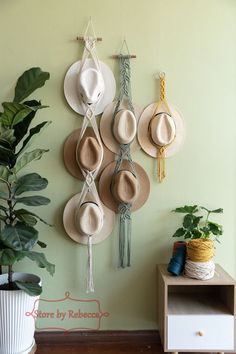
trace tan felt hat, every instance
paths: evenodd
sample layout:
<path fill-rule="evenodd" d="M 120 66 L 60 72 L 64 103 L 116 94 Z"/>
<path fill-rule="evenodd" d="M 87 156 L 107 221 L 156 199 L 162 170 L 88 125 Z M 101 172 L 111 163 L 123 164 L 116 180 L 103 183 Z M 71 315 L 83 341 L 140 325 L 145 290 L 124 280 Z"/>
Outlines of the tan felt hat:
<path fill-rule="evenodd" d="M 138 139 L 141 146 L 144 151 L 149 155 L 153 157 L 157 158 L 158 154 L 158 148 L 154 144 L 161 146 L 159 147 L 165 146 L 165 156 L 169 157 L 177 153 L 181 147 L 184 141 L 185 135 L 185 129 L 183 120 L 179 112 L 171 105 L 169 107 L 171 112 L 171 116 L 166 112 L 166 108 L 164 103 L 159 105 L 158 111 L 156 111 L 157 103 L 152 103 L 144 109 L 140 117 L 138 127 Z"/>
<path fill-rule="evenodd" d="M 67 203 L 64 210 L 63 217 L 63 222 L 65 230 L 69 237 L 75 241 L 81 244 L 87 245 L 88 241 L 88 235 L 92 234 L 92 243 L 95 244 L 99 243 L 106 239 L 112 232 L 115 224 L 115 213 L 109 209 L 104 205 L 102 205 L 104 214 L 103 219 L 102 216 L 101 211 L 97 204 L 92 201 L 92 197 L 87 196 L 86 200 L 78 209 L 78 205 L 80 198 L 81 193 L 78 193 L 71 198 Z"/>
<path fill-rule="evenodd" d="M 122 109 L 117 112 L 117 113 L 114 118 L 113 130 L 113 134 L 115 138 L 119 144 L 131 144 L 134 139 L 136 135 L 137 131 L 137 122 L 135 116 L 132 111 L 126 109 Z"/>
<path fill-rule="evenodd" d="M 64 144 L 64 162 L 67 169 L 70 174 L 76 178 L 83 181 L 84 178 L 76 160 L 76 149 L 81 129 L 76 129 L 73 133 L 69 135 Z M 88 127 L 85 132 L 81 142 L 79 146 L 84 142 L 84 148 L 80 154 L 80 162 L 82 166 L 87 167 L 92 167 L 96 164 L 99 159 L 100 151 L 100 147 L 98 151 L 97 147 L 98 143 L 93 130 L 91 127 Z M 114 154 L 103 145 L 104 152 L 102 164 L 98 176 L 100 176 L 101 171 L 112 161 L 114 160 Z M 86 159 L 86 150 L 88 152 L 85 145 L 90 148 L 90 157 L 88 162 Z M 96 140 L 88 140 L 86 143 L 86 138 L 92 138 Z"/>
<path fill-rule="evenodd" d="M 116 88 L 116 84 L 114 76 L 110 68 L 104 62 L 98 61 L 102 72 L 100 72 L 95 68 L 93 59 L 87 59 L 80 74 L 80 70 L 82 61 L 78 61 L 71 65 L 65 76 L 64 83 L 64 92 L 66 100 L 72 109 L 79 114 L 84 115 L 87 108 L 88 104 L 93 104 L 98 101 L 95 111 L 95 115 L 101 114 L 104 110 L 106 106 L 112 102 L 115 96 Z"/>
<path fill-rule="evenodd" d="M 135 125 L 133 118 L 136 118 L 137 124 L 142 110 L 138 106 L 134 105 L 135 116 L 133 114 L 131 111 L 127 110 L 122 102 L 120 109 L 117 114 L 115 118 L 115 122 L 113 123 L 113 114 L 116 106 L 116 102 L 114 102 L 109 105 L 105 109 L 101 118 L 100 125 L 100 131 L 102 139 L 107 148 L 114 153 L 118 154 L 120 149 L 119 140 L 121 141 L 125 139 L 131 140 L 132 135 L 136 135 Z M 137 136 L 135 136 L 130 146 L 131 153 L 140 149 L 139 142 L 138 144 Z M 116 138 L 112 135 L 115 134 Z M 113 129 L 113 125 L 114 123 L 114 131 Z"/>
<path fill-rule="evenodd" d="M 120 170 L 114 178 L 113 178 L 114 169 L 117 161 L 115 161 L 109 164 L 103 171 L 100 178 L 98 188 L 100 197 L 103 203 L 110 209 L 117 213 L 120 202 L 132 202 L 132 206 L 131 211 L 137 210 L 143 206 L 147 200 L 149 196 L 150 190 L 150 183 L 148 175 L 145 171 L 139 164 L 135 163 L 134 164 L 137 177 L 133 176 L 131 177 L 132 172 L 130 166 L 129 162 L 124 159 L 121 165 Z"/>
<path fill-rule="evenodd" d="M 99 164 L 100 164 L 103 157 L 102 154 L 102 149 L 99 143 L 95 137 L 87 136 L 89 137 L 83 137 L 76 149 L 76 158 L 79 164 L 83 170 L 86 170 L 91 172 L 98 168 L 99 168 Z"/>

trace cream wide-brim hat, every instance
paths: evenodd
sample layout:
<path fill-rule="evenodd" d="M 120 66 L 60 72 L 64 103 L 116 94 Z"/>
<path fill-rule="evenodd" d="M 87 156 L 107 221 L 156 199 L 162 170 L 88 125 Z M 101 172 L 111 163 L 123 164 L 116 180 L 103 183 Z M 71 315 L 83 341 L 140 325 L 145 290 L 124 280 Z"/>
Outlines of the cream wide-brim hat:
<path fill-rule="evenodd" d="M 157 111 L 156 112 L 157 103 L 152 103 L 144 109 L 140 117 L 138 127 L 138 140 L 141 147 L 147 154 L 157 159 L 158 153 L 158 148 L 151 142 L 149 134 L 149 125 L 153 115 L 159 113 L 163 112 L 167 112 L 165 104 L 161 103 Z M 178 152 L 182 145 L 184 141 L 185 137 L 185 128 L 183 120 L 179 112 L 171 105 L 169 105 L 170 110 L 173 118 L 176 130 L 175 133 L 175 138 L 172 143 L 165 147 L 165 157 L 169 157 L 174 155 Z"/>
<path fill-rule="evenodd" d="M 78 75 L 81 65 L 81 60 L 71 65 L 67 72 L 65 76 L 64 83 L 64 91 L 65 97 L 68 103 L 73 110 L 79 114 L 84 115 L 86 110 L 86 106 L 79 97 L 78 87 L 77 85 L 78 79 Z M 104 92 L 101 98 L 97 104 L 95 111 L 95 115 L 101 114 L 104 110 L 106 106 L 112 102 L 115 96 L 116 88 L 116 84 L 114 76 L 110 68 L 103 62 L 99 61 L 100 66 L 105 88 Z M 92 59 L 87 59 L 84 65 L 84 69 L 90 67 L 94 67 L 94 63 Z"/>
<path fill-rule="evenodd" d="M 116 140 L 113 134 L 113 115 L 117 102 L 113 102 L 107 106 L 102 115 L 100 122 L 100 132 L 103 142 L 109 150 L 116 154 L 118 154 L 120 150 L 120 146 L 118 142 Z M 133 141 L 130 145 L 130 149 L 131 153 L 136 151 L 140 149 L 140 146 L 137 139 L 137 135 L 136 135 Z M 138 122 L 139 118 L 142 111 L 138 106 L 134 104 L 133 106 L 134 106 L 135 117 L 138 125 Z M 124 109 L 129 109 L 124 105 L 123 101 L 119 108 L 119 110 Z"/>
<path fill-rule="evenodd" d="M 116 160 L 107 166 L 103 171 L 100 177 L 98 188 L 100 197 L 103 203 L 110 209 L 117 213 L 118 213 L 119 200 L 118 202 L 112 194 L 111 189 L 112 179 L 116 162 Z M 136 175 L 139 185 L 139 191 L 137 196 L 135 200 L 132 205 L 131 211 L 135 211 L 142 207 L 148 199 L 150 192 L 150 183 L 149 178 L 147 174 L 143 168 L 139 164 L 135 163 L 134 164 Z M 130 165 L 127 160 L 123 160 L 121 165 L 120 170 L 128 170 L 132 172 Z"/>
<path fill-rule="evenodd" d="M 87 245 L 88 241 L 88 236 L 83 235 L 76 226 L 75 221 L 75 213 L 77 209 L 81 194 L 82 193 L 78 193 L 71 198 L 67 203 L 64 209 L 63 216 L 63 220 L 64 228 L 69 237 L 80 244 Z M 92 236 L 92 243 L 97 244 L 105 240 L 112 232 L 114 228 L 115 224 L 115 213 L 104 205 L 102 204 L 104 215 L 103 225 L 100 231 L 96 234 Z M 93 198 L 88 195 L 86 198 L 86 201 L 93 201 Z"/>
<path fill-rule="evenodd" d="M 76 178 L 82 181 L 84 180 L 84 179 L 83 175 L 77 163 L 76 158 L 76 150 L 78 139 L 80 134 L 81 128 L 79 128 L 69 135 L 64 144 L 64 163 L 66 168 L 71 175 Z M 98 179 L 102 171 L 110 162 L 114 161 L 114 154 L 104 146 L 103 147 L 104 151 L 103 160 L 101 165 L 100 170 L 96 178 L 97 179 Z M 85 130 L 84 137 L 91 137 L 89 136 L 96 138 L 95 134 L 92 128 L 90 127 L 89 127 Z"/>

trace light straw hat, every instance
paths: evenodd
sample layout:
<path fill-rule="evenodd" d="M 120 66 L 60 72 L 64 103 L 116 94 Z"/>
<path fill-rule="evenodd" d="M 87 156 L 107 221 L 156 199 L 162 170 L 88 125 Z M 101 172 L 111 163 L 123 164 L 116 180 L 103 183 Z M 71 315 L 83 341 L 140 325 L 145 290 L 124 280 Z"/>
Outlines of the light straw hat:
<path fill-rule="evenodd" d="M 130 149 L 131 153 L 140 149 L 140 147 L 136 137 L 137 127 L 138 120 L 141 113 L 141 109 L 134 104 L 134 108 L 135 116 L 130 110 L 126 109 L 122 102 L 120 109 L 114 118 L 113 117 L 116 105 L 116 102 L 114 102 L 109 105 L 105 109 L 101 118 L 100 125 L 100 131 L 102 139 L 106 147 L 114 153 L 118 154 L 120 150 L 120 144 L 126 144 L 126 141 L 130 142 L 131 140 Z M 136 125 L 135 123 L 134 119 L 136 120 Z"/>
<path fill-rule="evenodd" d="M 91 171 L 98 161 L 101 154 L 101 150 L 99 145 L 96 139 L 93 129 L 90 127 L 88 127 L 85 132 L 82 140 L 79 145 L 80 150 L 77 153 L 80 157 L 80 161 L 81 165 L 90 169 Z M 81 129 L 76 129 L 73 133 L 69 135 L 64 144 L 64 162 L 67 169 L 70 174 L 80 180 L 84 180 L 84 178 L 76 160 L 76 155 L 77 143 L 79 138 Z M 101 165 L 99 174 L 98 174 L 97 178 L 99 177 L 101 172 L 108 164 L 114 160 L 114 154 L 103 145 L 104 151 L 103 160 Z M 87 161 L 87 156 L 90 158 Z"/>
<path fill-rule="evenodd" d="M 88 106 L 96 104 L 95 111 L 95 115 L 101 114 L 104 110 L 106 106 L 112 102 L 115 96 L 116 86 L 114 75 L 108 66 L 104 62 L 99 61 L 101 71 L 98 71 L 96 67 L 94 67 L 94 61 L 91 59 L 87 59 L 83 66 L 83 70 L 80 73 L 81 61 L 75 62 L 67 71 L 64 82 L 64 92 L 66 100 L 72 109 L 83 116 Z"/>
<path fill-rule="evenodd" d="M 64 210 L 63 217 L 63 222 L 66 233 L 75 241 L 81 244 L 87 245 L 88 236 L 92 236 L 92 243 L 95 244 L 99 243 L 106 239 L 112 232 L 115 224 L 115 214 L 104 205 L 102 205 L 104 216 L 102 216 L 102 212 L 98 205 L 92 201 L 94 200 L 88 196 L 85 201 L 79 208 L 78 205 L 80 199 L 81 193 L 78 193 L 71 198 L 67 203 Z"/>
<path fill-rule="evenodd" d="M 157 103 L 152 103 L 144 109 L 139 120 L 138 129 L 138 139 L 141 146 L 144 151 L 149 155 L 153 157 L 157 158 L 158 154 L 158 150 L 157 146 L 165 147 L 165 156 L 169 157 L 177 153 L 183 143 L 185 135 L 185 129 L 183 121 L 181 115 L 172 105 L 168 105 L 172 114 L 171 117 L 167 112 L 166 114 L 166 109 L 163 103 L 160 104 L 158 110 L 156 111 Z"/>
<path fill-rule="evenodd" d="M 116 161 L 109 164 L 103 171 L 100 178 L 98 188 L 100 197 L 103 203 L 110 209 L 118 213 L 118 207 L 121 202 L 133 204 L 131 210 L 132 212 L 140 208 L 144 205 L 148 198 L 150 191 L 150 182 L 148 176 L 143 168 L 138 164 L 134 162 L 135 173 L 136 171 L 136 178 L 133 174 L 130 168 L 130 165 L 127 160 L 123 160 L 119 172 L 113 177 Z"/>

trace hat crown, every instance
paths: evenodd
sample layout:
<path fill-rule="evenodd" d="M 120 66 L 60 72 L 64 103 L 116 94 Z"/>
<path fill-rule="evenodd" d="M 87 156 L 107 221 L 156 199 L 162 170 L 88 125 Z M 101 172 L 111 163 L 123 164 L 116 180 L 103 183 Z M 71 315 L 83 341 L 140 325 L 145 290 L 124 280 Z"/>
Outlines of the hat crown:
<path fill-rule="evenodd" d="M 119 111 L 118 112 L 114 118 L 113 133 L 117 141 L 121 144 L 129 144 L 134 140 L 137 130 L 137 124 L 135 116 L 132 111 L 124 109 L 123 109 Z"/>
<path fill-rule="evenodd" d="M 100 146 L 96 138 L 89 136 L 84 139 L 83 138 L 81 142 L 78 146 L 76 152 L 79 164 L 83 169 L 89 171 L 93 171 L 99 167 L 102 157 L 102 151 Z"/>
<path fill-rule="evenodd" d="M 116 174 L 114 181 L 113 190 L 113 194 L 114 196 L 119 202 L 124 203 L 128 203 L 132 204 L 135 200 L 137 197 L 139 193 L 139 188 L 140 188 L 138 180 L 131 171 L 126 170 L 122 170 Z"/>
<path fill-rule="evenodd" d="M 159 113 L 152 119 L 151 124 L 151 137 L 155 144 L 162 147 L 166 146 L 172 143 L 175 138 L 176 132 L 176 127 L 173 118 L 168 114 L 164 112 L 165 113 Z"/>
<path fill-rule="evenodd" d="M 78 94 L 79 92 L 79 98 L 82 100 L 84 104 L 91 105 L 97 103 L 101 98 L 104 92 L 105 88 L 104 80 L 102 75 L 101 72 L 94 68 L 89 67 L 81 71 L 78 77 L 77 84 Z"/>
<path fill-rule="evenodd" d="M 86 236 L 91 236 L 96 234 L 100 232 L 103 226 L 103 215 L 101 210 L 98 205 L 92 202 L 86 202 L 76 209 L 75 210 L 75 223 L 76 227 L 80 233 Z"/>

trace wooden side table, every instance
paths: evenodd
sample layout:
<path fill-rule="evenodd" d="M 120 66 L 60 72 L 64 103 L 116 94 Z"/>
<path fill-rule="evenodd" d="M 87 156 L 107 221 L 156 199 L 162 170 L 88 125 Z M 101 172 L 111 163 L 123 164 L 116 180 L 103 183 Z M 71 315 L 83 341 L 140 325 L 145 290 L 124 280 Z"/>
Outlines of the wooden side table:
<path fill-rule="evenodd" d="M 176 277 L 169 274 L 167 270 L 167 265 L 158 265 L 157 269 L 158 277 L 158 324 L 162 343 L 164 351 L 173 353 L 184 352 L 216 352 L 220 353 L 229 352 L 234 352 L 236 348 L 235 330 L 236 326 L 235 318 L 236 312 L 235 297 L 236 283 L 234 279 L 230 276 L 217 264 L 214 278 L 204 281 L 196 280 L 182 276 Z"/>

